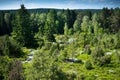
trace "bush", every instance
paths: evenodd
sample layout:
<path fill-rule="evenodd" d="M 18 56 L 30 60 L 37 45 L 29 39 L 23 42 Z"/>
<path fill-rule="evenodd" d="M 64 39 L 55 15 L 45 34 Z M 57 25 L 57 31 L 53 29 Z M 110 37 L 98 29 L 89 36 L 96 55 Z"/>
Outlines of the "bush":
<path fill-rule="evenodd" d="M 76 72 L 71 71 L 70 70 L 68 74 L 67 72 L 67 80 L 75 80 L 75 79 L 77 76 Z"/>
<path fill-rule="evenodd" d="M 40 38 L 37 42 L 40 48 L 43 46 L 44 46 L 44 40 Z"/>
<path fill-rule="evenodd" d="M 85 80 L 86 76 L 85 74 L 82 74 L 79 76 L 79 80 Z"/>
<path fill-rule="evenodd" d="M 96 77 L 97 76 L 91 75 L 89 76 L 87 76 L 85 80 L 97 80 Z"/>
<path fill-rule="evenodd" d="M 22 51 L 21 47 L 13 40 L 10 40 L 9 52 L 9 56 L 12 57 L 19 57 L 17 58 L 21 57 L 24 57 L 25 55 Z"/>
<path fill-rule="evenodd" d="M 9 55 L 9 49 L 10 41 L 7 35 L 3 36 L 1 36 L 0 39 L 0 55 L 5 56 L 5 55 Z"/>
<path fill-rule="evenodd" d="M 84 65 L 87 70 L 91 70 L 93 68 L 91 63 L 90 60 L 87 60 Z"/>
<path fill-rule="evenodd" d="M 52 44 L 51 42 L 46 42 L 44 48 L 45 50 L 49 50 L 51 48 Z"/>
<path fill-rule="evenodd" d="M 0 80 L 8 80 L 8 74 L 10 66 L 12 62 L 12 60 L 7 56 L 0 56 Z"/>
<path fill-rule="evenodd" d="M 90 54 L 91 54 L 91 50 L 89 45 L 86 45 L 85 48 L 85 53 Z"/>
<path fill-rule="evenodd" d="M 100 66 L 103 66 L 109 64 L 111 60 L 111 56 L 110 55 L 106 55 L 100 58 L 100 64 L 99 62 Z"/>
<path fill-rule="evenodd" d="M 111 59 L 111 55 L 107 55 L 103 54 L 105 53 L 103 49 L 98 47 L 98 49 L 97 47 L 94 51 L 93 49 L 92 56 L 93 62 L 94 64 L 99 66 L 103 66 L 110 63 Z"/>
<path fill-rule="evenodd" d="M 1 37 L 0 38 L 0 55 L 5 56 L 7 55 L 11 57 L 22 57 L 24 54 L 21 49 L 21 48 L 14 40 L 10 39 L 8 35 L 6 35 Z"/>
<path fill-rule="evenodd" d="M 117 60 L 115 61 L 120 62 L 120 54 L 117 50 L 115 54 Z"/>
<path fill-rule="evenodd" d="M 93 50 L 91 56 L 92 54 L 92 59 L 94 64 L 97 65 L 99 65 L 100 58 L 104 56 L 104 50 L 102 48 L 98 47 Z"/>

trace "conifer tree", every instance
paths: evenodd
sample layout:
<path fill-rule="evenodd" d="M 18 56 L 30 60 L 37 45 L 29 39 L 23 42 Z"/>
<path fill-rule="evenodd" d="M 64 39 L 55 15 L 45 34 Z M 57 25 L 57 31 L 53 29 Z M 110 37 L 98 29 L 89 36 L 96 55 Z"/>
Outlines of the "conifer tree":
<path fill-rule="evenodd" d="M 33 38 L 32 29 L 30 25 L 30 16 L 26 9 L 25 9 L 24 5 L 21 5 L 21 9 L 18 10 L 16 16 L 14 23 L 14 25 L 13 29 L 12 36 L 19 44 L 23 46 L 32 47 L 33 46 L 32 43 L 33 41 L 34 43 Z"/>

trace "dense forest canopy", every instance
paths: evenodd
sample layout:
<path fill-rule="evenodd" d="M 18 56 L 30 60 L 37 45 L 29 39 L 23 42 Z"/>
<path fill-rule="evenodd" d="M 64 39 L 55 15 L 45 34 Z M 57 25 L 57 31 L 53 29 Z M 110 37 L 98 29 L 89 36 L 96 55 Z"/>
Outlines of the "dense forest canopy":
<path fill-rule="evenodd" d="M 32 9 L 27 10 L 23 4 L 19 10 L 1 10 L 0 13 L 0 80 L 56 80 L 114 80 L 114 79 L 118 80 L 120 79 L 119 75 L 120 69 L 119 70 L 120 64 L 120 8 L 114 8 L 108 9 L 110 8 L 96 9 L 97 10 L 91 9 L 83 9 L 85 10 L 77 9 L 40 9 Z M 32 51 L 34 54 L 32 60 L 25 61 Z"/>

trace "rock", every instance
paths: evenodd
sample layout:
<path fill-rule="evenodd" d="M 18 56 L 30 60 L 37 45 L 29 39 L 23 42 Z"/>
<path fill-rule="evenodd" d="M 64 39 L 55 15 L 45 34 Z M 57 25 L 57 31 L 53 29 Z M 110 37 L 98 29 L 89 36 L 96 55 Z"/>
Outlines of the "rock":
<path fill-rule="evenodd" d="M 97 77 L 98 77 L 97 73 L 96 75 L 93 75 Z"/>
<path fill-rule="evenodd" d="M 113 52 L 107 52 L 104 54 L 109 55 L 113 54 L 111 53 Z"/>
<path fill-rule="evenodd" d="M 35 53 L 39 51 L 38 50 L 34 50 L 34 51 L 31 49 L 29 49 L 33 51 L 29 52 L 31 53 L 27 55 L 28 58 L 24 61 L 22 61 L 23 65 L 25 63 L 27 63 L 31 62 Z"/>
<path fill-rule="evenodd" d="M 113 50 L 113 52 L 117 52 L 117 50 Z"/>
<path fill-rule="evenodd" d="M 82 61 L 75 58 L 70 58 L 62 60 L 65 62 L 70 62 L 77 63 L 81 63 Z"/>
<path fill-rule="evenodd" d="M 116 71 L 112 70 L 108 70 L 109 73 L 114 73 Z"/>
<path fill-rule="evenodd" d="M 76 41 L 75 40 L 74 38 L 70 38 L 68 41 L 68 43 L 72 43 Z"/>

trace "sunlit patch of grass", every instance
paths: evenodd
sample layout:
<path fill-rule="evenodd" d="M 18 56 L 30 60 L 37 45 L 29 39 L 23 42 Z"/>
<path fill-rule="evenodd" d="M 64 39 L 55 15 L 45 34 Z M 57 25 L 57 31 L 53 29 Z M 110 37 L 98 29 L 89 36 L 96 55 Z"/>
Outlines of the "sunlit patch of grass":
<path fill-rule="evenodd" d="M 86 54 L 80 54 L 78 57 L 77 55 L 77 59 L 84 60 L 86 60 L 90 58 L 90 55 Z"/>
<path fill-rule="evenodd" d="M 67 63 L 63 62 L 59 64 L 62 66 L 63 71 L 67 73 L 67 72 L 71 71 L 69 72 L 73 71 L 77 73 L 76 76 L 79 76 L 80 78 L 81 74 L 84 78 L 85 76 L 85 80 L 94 80 L 92 79 L 99 80 L 119 80 L 120 78 L 120 73 L 119 75 L 120 71 L 120 68 L 116 67 L 118 68 L 114 68 L 115 65 L 114 64 L 110 64 L 114 66 L 110 67 L 107 67 L 93 66 L 93 69 L 92 70 L 88 70 L 84 67 L 84 63 L 79 64 L 81 63 Z M 89 59 L 90 60 L 91 60 L 91 56 L 87 54 L 81 54 L 77 56 L 77 59 L 84 60 L 85 60 L 85 61 Z"/>

